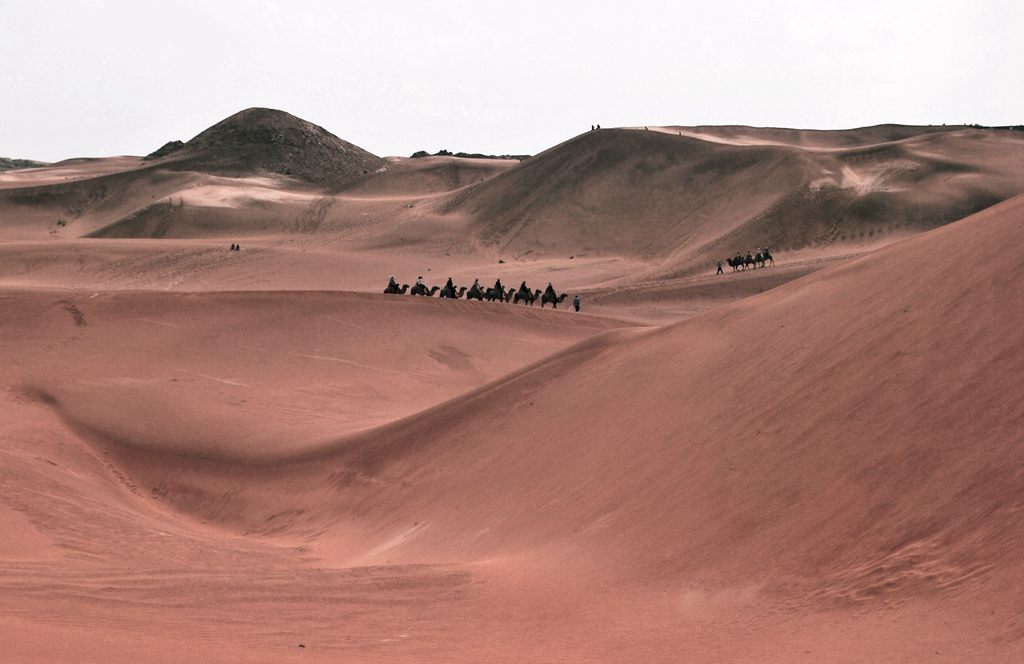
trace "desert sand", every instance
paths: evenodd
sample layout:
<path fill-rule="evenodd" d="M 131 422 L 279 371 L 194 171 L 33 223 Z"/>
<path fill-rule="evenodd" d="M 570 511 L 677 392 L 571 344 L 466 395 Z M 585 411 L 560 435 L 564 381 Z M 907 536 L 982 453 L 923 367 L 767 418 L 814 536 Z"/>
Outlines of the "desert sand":
<path fill-rule="evenodd" d="M 999 129 L 886 126 L 830 132 L 738 127 L 639 127 L 586 132 L 527 160 L 378 157 L 290 114 L 249 108 L 161 156 L 81 159 L 0 174 L 0 650 L 9 662 L 1007 662 L 1024 660 L 1020 551 L 1024 545 L 1024 301 L 1018 248 L 1024 239 L 1024 135 Z M 381 294 L 390 273 L 401 283 L 528 283 L 582 296 L 583 310 Z M 715 259 L 769 245 L 775 266 L 715 276 Z"/>

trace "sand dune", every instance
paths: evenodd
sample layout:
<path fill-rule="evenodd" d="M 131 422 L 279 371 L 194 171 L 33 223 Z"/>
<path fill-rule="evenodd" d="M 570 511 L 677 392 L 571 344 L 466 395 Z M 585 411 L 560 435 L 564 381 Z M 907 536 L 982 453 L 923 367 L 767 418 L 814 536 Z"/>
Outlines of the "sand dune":
<path fill-rule="evenodd" d="M 201 652 L 220 639 L 226 658 L 271 661 L 308 642 L 304 658 L 409 661 L 438 658 L 469 662 L 506 653 L 563 660 L 670 661 L 684 648 L 691 661 L 787 661 L 815 653 L 829 661 L 990 661 L 1021 656 L 1014 582 L 1020 571 L 1019 484 L 1024 301 L 1014 296 L 1020 268 L 1004 248 L 1020 240 L 1024 197 L 668 328 L 601 332 L 609 323 L 560 313 L 373 296 L 121 295 L 59 301 L 51 295 L 11 296 L 4 303 L 17 334 L 6 336 L 8 400 L 4 501 L 29 517 L 15 528 L 57 543 L 66 582 L 31 591 L 15 579 L 49 579 L 48 562 L 11 565 L 3 583 L 22 615 L 2 623 L 7 635 L 53 611 L 78 634 L 119 624 L 140 633 L 145 653 L 174 638 L 195 639 Z M 357 419 L 332 411 L 350 399 L 324 387 L 338 355 L 355 392 L 393 383 L 400 399 L 361 403 Z M 380 343 L 393 334 L 395 353 L 411 352 L 403 338 L 414 320 L 418 334 L 460 334 L 463 353 L 388 358 Z M 266 399 L 235 420 L 219 405 L 238 402 L 255 387 Z M 103 597 L 106 586 L 119 598 L 106 618 L 74 618 Z M 424 370 L 438 377 L 427 407 L 414 396 Z M 111 356 L 109 338 L 119 335 L 146 341 L 134 349 Z M 527 367 L 536 349 L 561 347 L 582 335 L 590 338 Z M 53 373 L 54 362 L 67 352 L 79 358 L 70 373 Z M 230 638 L 203 627 L 236 615 Z M 342 321 L 374 327 L 364 332 L 323 318 L 336 305 Z M 189 599 L 186 578 L 200 579 L 204 600 Z M 167 372 L 195 386 L 176 397 Z M 206 619 L 176 623 L 173 605 Z M 39 492 L 46 475 L 61 489 Z M 39 324 L 62 333 L 39 337 Z M 956 254 L 957 268 L 935 258 Z M 115 555 L 122 572 L 108 578 Z M 30 550 L 53 549 L 44 539 Z"/>
<path fill-rule="evenodd" d="M 1021 173 L 1022 136 L 1015 132 L 897 128 L 879 128 L 831 133 L 808 143 L 844 145 L 827 151 L 776 141 L 742 142 L 720 138 L 735 135 L 728 128 L 671 134 L 663 131 L 605 130 L 583 134 L 530 159 L 520 167 L 454 195 L 449 209 L 471 216 L 481 238 L 514 255 L 528 250 L 548 254 L 629 253 L 653 260 L 655 273 L 683 273 L 703 268 L 715 259 L 766 244 L 779 252 L 812 247 L 841 252 L 878 237 L 898 238 L 958 219 L 1024 191 Z"/>
<path fill-rule="evenodd" d="M 272 441 L 280 451 L 423 410 L 512 371 L 581 338 L 623 323 L 586 316 L 555 315 L 551 310 L 504 307 L 485 303 L 408 297 L 288 291 L 275 293 L 170 293 L 12 294 L 1 296 L 9 332 L 8 341 L 25 351 L 38 347 L 38 362 L 26 362 L 19 372 L 27 390 L 43 390 L 78 411 L 115 419 L 130 402 L 149 414 L 121 426 L 163 429 L 168 445 L 185 444 L 188 429 L 204 437 L 192 447 L 211 451 L 255 437 Z M 113 359 L 103 349 L 119 345 L 122 339 L 136 340 Z M 260 416 L 267 408 L 282 409 L 277 424 Z M 120 431 L 118 438 L 137 438 L 142 434 Z M 194 417 L 179 423 L 180 413 L 191 413 Z M 16 368 L 24 362 L 10 358 Z"/>
<path fill-rule="evenodd" d="M 518 160 L 478 159 L 439 156 L 419 158 L 389 158 L 387 171 L 371 178 L 354 189 L 353 194 L 361 195 L 394 196 L 412 198 L 455 190 L 490 178 L 519 164 Z"/>
<path fill-rule="evenodd" d="M 990 453 L 952 459 L 980 435 L 1015 447 L 1013 432 L 1021 414 L 1016 391 L 1018 331 L 990 332 L 1002 320 L 1018 320 L 1024 313 L 1008 301 L 1016 268 L 999 248 L 1018 238 L 1022 198 L 977 217 L 795 282 L 763 295 L 668 328 L 603 335 L 448 405 L 318 451 L 325 474 L 347 470 L 378 477 L 387 485 L 416 479 L 417 492 L 471 504 L 481 523 L 441 501 L 437 512 L 457 521 L 437 527 L 439 542 L 424 534 L 411 548 L 415 556 L 468 558 L 456 534 L 467 529 L 479 556 L 493 556 L 506 549 L 505 535 L 521 536 L 533 546 L 561 540 L 572 525 L 586 518 L 574 509 L 592 510 L 592 499 L 543 513 L 541 505 L 562 490 L 599 491 L 603 501 L 618 504 L 614 534 L 627 547 L 634 529 L 651 548 L 659 531 L 670 549 L 688 529 L 735 538 L 727 514 L 742 514 L 743 490 L 762 497 L 742 524 L 778 525 L 788 534 L 802 533 L 793 523 L 771 524 L 774 520 L 817 518 L 797 508 L 799 496 L 850 490 L 845 515 L 814 536 L 828 543 L 848 536 L 883 503 L 906 501 L 941 508 L 941 497 L 976 489 L 982 510 L 1011 494 L 991 476 L 986 486 L 972 486 L 973 478 L 995 471 Z M 935 257 L 958 249 L 962 261 L 987 268 L 970 275 L 952 274 Z M 481 537 L 475 527 L 510 508 L 508 530 Z M 775 556 L 793 555 L 792 542 L 774 536 Z M 971 416 L 978 406 L 1005 415 L 996 421 Z M 663 533 L 640 516 L 672 517 Z M 934 493 L 930 500 L 905 496 L 911 478 L 916 492 Z M 889 523 L 892 538 L 905 536 L 905 523 Z M 805 540 L 798 555 L 813 558 L 813 541 Z M 971 519 L 964 509 L 950 510 L 948 519 Z M 717 552 L 723 543 L 711 537 L 708 547 Z M 957 490 L 952 478 L 961 476 L 968 484 Z M 721 518 L 710 518 L 705 509 L 722 510 Z M 878 547 L 880 542 L 864 540 L 857 547 Z M 861 491 L 880 492 L 870 502 Z M 885 463 L 910 453 L 907 462 Z M 724 504 L 710 499 L 733 494 Z M 503 491 L 501 476 L 514 485 Z M 753 377 L 738 384 L 735 375 Z M 406 509 L 419 509 L 413 497 Z"/>
<path fill-rule="evenodd" d="M 401 254 L 416 263 L 470 280 L 486 265 L 506 261 L 501 277 L 547 279 L 556 271 L 563 286 L 599 297 L 628 289 L 634 298 L 673 291 L 677 282 L 713 273 L 715 260 L 767 244 L 782 261 L 812 258 L 819 266 L 954 221 L 1024 191 L 1024 153 L 1019 132 L 947 127 L 883 126 L 832 132 L 738 127 L 661 128 L 588 132 L 523 162 L 442 157 L 381 160 L 296 117 L 266 109 L 248 109 L 220 123 L 161 159 L 70 160 L 51 167 L 0 175 L 0 240 L 26 242 L 122 239 L 197 240 L 227 244 L 241 240 L 275 258 L 259 288 L 337 288 L 377 291 L 381 277 L 395 270 L 395 262 L 364 273 L 353 269 L 340 284 L 323 270 L 302 271 L 310 280 L 283 268 L 297 250 L 344 257 L 337 262 L 364 265 L 366 254 Z M 31 270 L 37 283 L 58 283 L 64 276 L 44 273 L 39 262 L 23 267 L 16 256 L 5 272 Z M 294 172 L 291 158 L 331 175 L 334 185 Z M 286 159 L 275 138 L 307 146 Z M 237 280 L 214 269 L 211 275 L 224 276 L 219 288 L 238 287 Z M 101 284 L 105 276 L 84 270 L 83 282 Z M 52 265 L 60 265 L 64 249 L 54 244 Z M 108 253 L 121 248 L 97 245 L 89 253 Z M 178 272 L 196 274 L 188 261 Z M 183 287 L 218 289 L 216 283 Z M 593 264 L 602 264 L 596 280 Z"/>
<path fill-rule="evenodd" d="M 1024 302 L 1015 252 L 1024 232 L 1024 139 L 1012 131 L 886 125 L 834 132 L 738 127 L 651 127 L 588 132 L 523 162 L 444 157 L 379 159 L 314 125 L 280 112 L 250 108 L 156 158 L 82 159 L 0 175 L 0 635 L 5 661 L 446 662 L 514 661 L 603 662 L 988 662 L 1024 660 L 1019 594 L 1024 413 Z M 392 272 L 402 281 L 527 282 L 583 295 L 583 311 L 379 294 Z M 712 261 L 736 249 L 768 243 L 778 257 L 776 267 L 715 276 Z"/>
<path fill-rule="evenodd" d="M 736 145 L 787 145 L 806 149 L 839 150 L 897 142 L 927 135 L 940 134 L 965 130 L 966 126 L 921 126 L 890 124 L 879 125 L 846 130 L 818 130 L 720 125 L 687 127 L 683 126 L 651 127 L 653 129 L 697 137 L 706 140 Z"/>

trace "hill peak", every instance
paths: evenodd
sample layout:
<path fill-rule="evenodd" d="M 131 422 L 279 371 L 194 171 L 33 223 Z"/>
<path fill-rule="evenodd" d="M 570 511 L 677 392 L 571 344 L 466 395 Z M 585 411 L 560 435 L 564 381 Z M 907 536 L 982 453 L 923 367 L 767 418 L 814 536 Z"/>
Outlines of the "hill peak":
<path fill-rule="evenodd" d="M 268 108 L 252 107 L 238 112 L 213 125 L 193 138 L 169 157 L 174 165 L 229 175 L 246 175 L 261 171 L 285 175 L 333 189 L 350 186 L 385 166 L 384 160 L 359 147 L 340 138 L 322 127 L 283 111 Z"/>

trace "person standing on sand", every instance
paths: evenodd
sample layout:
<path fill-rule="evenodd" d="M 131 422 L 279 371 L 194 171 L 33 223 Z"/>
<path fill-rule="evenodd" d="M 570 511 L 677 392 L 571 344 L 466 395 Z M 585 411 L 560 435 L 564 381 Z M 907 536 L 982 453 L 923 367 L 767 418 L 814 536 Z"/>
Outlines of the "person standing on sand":
<path fill-rule="evenodd" d="M 573 302 L 573 306 L 574 310 L 578 313 L 580 309 L 580 304 L 581 302 L 580 297 L 578 294 L 574 296 Z"/>
<path fill-rule="evenodd" d="M 716 275 L 719 274 L 724 274 L 722 266 L 722 261 L 718 259 L 717 264 L 717 268 Z"/>

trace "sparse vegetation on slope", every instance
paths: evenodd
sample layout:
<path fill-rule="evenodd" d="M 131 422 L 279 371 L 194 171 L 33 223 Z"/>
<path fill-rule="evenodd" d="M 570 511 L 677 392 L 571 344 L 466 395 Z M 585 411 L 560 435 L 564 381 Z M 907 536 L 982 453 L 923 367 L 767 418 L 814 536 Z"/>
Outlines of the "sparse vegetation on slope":
<path fill-rule="evenodd" d="M 15 170 L 19 169 L 36 168 L 50 165 L 46 162 L 24 159 L 19 159 L 0 157 L 0 171 Z"/>

